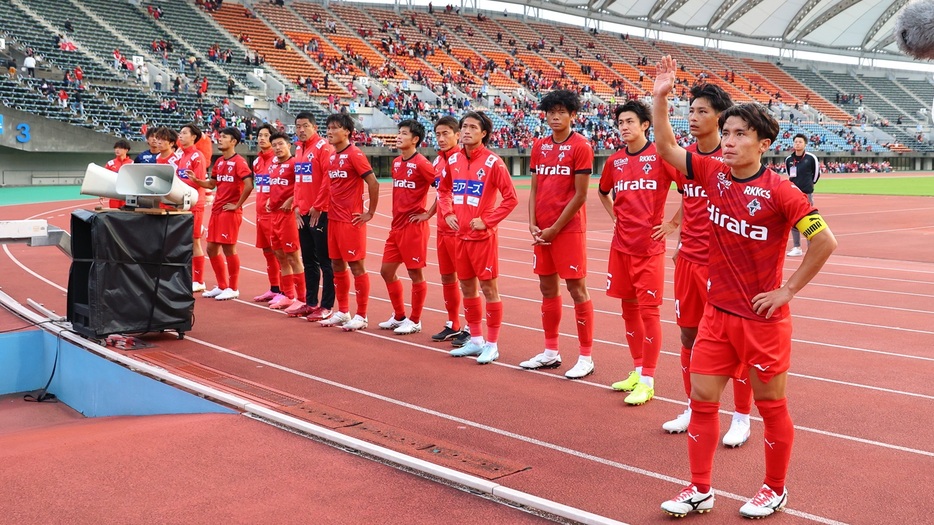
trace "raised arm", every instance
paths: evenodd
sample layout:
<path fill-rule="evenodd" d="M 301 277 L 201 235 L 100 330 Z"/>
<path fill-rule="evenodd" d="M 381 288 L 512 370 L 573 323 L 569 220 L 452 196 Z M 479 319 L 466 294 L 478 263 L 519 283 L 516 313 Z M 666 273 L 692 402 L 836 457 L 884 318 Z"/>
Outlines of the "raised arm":
<path fill-rule="evenodd" d="M 660 156 L 681 173 L 687 173 L 687 152 L 679 146 L 669 120 L 667 96 L 671 91 L 677 79 L 677 62 L 669 55 L 665 55 L 656 65 L 656 76 L 653 91 L 653 123 L 656 148 Z"/>

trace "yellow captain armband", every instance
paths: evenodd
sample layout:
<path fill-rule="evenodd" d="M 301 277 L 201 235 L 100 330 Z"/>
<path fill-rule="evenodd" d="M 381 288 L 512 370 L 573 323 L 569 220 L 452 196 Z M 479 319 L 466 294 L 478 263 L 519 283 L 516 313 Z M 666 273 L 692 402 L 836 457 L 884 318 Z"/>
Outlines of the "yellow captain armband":
<path fill-rule="evenodd" d="M 799 221 L 795 226 L 796 229 L 809 240 L 810 240 L 816 235 L 827 228 L 826 222 L 824 220 L 819 214 L 815 213 L 806 216 Z"/>

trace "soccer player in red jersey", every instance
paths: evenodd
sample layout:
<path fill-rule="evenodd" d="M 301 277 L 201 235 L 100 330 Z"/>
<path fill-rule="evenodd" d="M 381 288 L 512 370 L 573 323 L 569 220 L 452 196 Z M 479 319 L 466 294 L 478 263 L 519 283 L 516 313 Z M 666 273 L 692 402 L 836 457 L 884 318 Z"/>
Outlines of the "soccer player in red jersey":
<path fill-rule="evenodd" d="M 709 226 L 708 199 L 703 187 L 679 173 L 677 184 L 683 200 L 678 215 L 679 219 L 658 226 L 660 236 L 674 231 L 680 221 L 681 233 L 678 248 L 673 257 L 675 263 L 674 288 L 676 320 L 681 332 L 681 363 L 683 382 L 689 405 L 687 409 L 676 418 L 663 424 L 663 429 L 671 433 L 686 432 L 690 418 L 690 370 L 691 352 L 707 298 Z M 711 157 L 723 161 L 720 147 L 719 114 L 734 104 L 728 94 L 715 84 L 702 84 L 692 87 L 689 114 L 689 128 L 696 141 L 684 149 L 695 155 Z M 752 403 L 752 390 L 747 376 L 733 380 L 735 409 L 730 428 L 723 438 L 724 446 L 737 447 L 745 443 L 750 434 L 750 414 Z"/>
<path fill-rule="evenodd" d="M 118 172 L 123 165 L 134 163 L 132 159 L 127 156 L 131 148 L 129 142 L 124 139 L 120 139 L 113 145 L 115 157 L 106 163 L 105 168 L 113 172 Z M 109 207 L 115 209 L 120 208 L 126 204 L 125 201 L 117 199 L 109 199 Z"/>
<path fill-rule="evenodd" d="M 205 190 L 196 184 L 192 179 L 205 179 L 209 158 L 205 157 L 194 144 L 203 136 L 201 130 L 194 124 L 183 125 L 178 135 L 178 141 L 180 154 L 175 165 L 177 176 L 185 183 L 198 190 L 198 202 L 191 210 L 194 218 L 193 269 L 193 292 L 205 291 L 203 270 L 205 265 L 202 241 L 203 234 L 202 230 L 205 205 Z"/>
<path fill-rule="evenodd" d="M 330 157 L 334 150 L 324 137 L 319 137 L 314 115 L 308 112 L 300 112 L 295 119 L 295 130 L 299 140 L 295 156 L 296 183 L 294 204 L 299 225 L 299 234 L 304 272 L 298 277 L 304 280 L 306 291 L 306 300 L 285 311 L 292 317 L 306 317 L 308 321 L 319 321 L 329 317 L 335 300 L 334 278 L 330 260 L 328 256 L 328 233 L 329 180 L 326 175 Z M 310 217 L 313 209 L 318 211 L 317 221 L 313 223 Z M 321 301 L 319 306 L 318 297 L 319 282 L 321 282 Z"/>
<path fill-rule="evenodd" d="M 668 55 L 657 64 L 654 97 L 655 134 L 658 154 L 706 190 L 710 223 L 708 300 L 692 351 L 691 366 L 691 417 L 688 429 L 688 453 L 691 470 L 691 484 L 662 506 L 663 511 L 676 516 L 711 510 L 715 497 L 710 485 L 713 460 L 719 436 L 719 398 L 729 379 L 748 372 L 756 405 L 764 423 L 765 479 L 757 494 L 740 508 L 741 516 L 760 519 L 782 509 L 787 503 L 786 477 L 795 430 L 787 409 L 785 390 L 790 361 L 792 324 L 788 303 L 819 271 L 836 247 L 836 240 L 815 208 L 791 182 L 761 164 L 761 157 L 777 137 L 779 125 L 763 106 L 754 103 L 731 106 L 719 115 L 723 161 L 687 152 L 678 146 L 668 118 L 666 97 L 674 85 L 678 66 Z M 797 270 L 782 284 L 784 251 L 791 228 L 795 227 L 811 241 L 811 247 Z"/>
<path fill-rule="evenodd" d="M 485 147 L 491 139 L 493 123 L 486 114 L 470 111 L 460 119 L 462 151 L 449 156 L 447 174 L 439 183 L 439 208 L 448 226 L 457 231 L 456 254 L 456 272 L 460 281 L 464 300 L 465 318 L 470 328 L 471 338 L 467 344 L 452 351 L 451 355 L 457 357 L 476 355 L 478 364 L 488 364 L 499 357 L 497 342 L 503 316 L 503 307 L 498 291 L 498 257 L 497 226 L 516 206 L 518 201 L 510 175 L 502 159 Z M 484 341 L 482 326 L 483 314 L 481 290 L 486 300 L 487 337 Z M 497 207 L 497 192 L 503 198 Z"/>
<path fill-rule="evenodd" d="M 564 279 L 575 306 L 575 314 L 579 343 L 579 360 L 565 375 L 568 379 L 578 379 L 594 373 L 594 366 L 591 355 L 593 343 L 593 305 L 586 287 L 587 258 L 586 245 L 586 219 L 585 206 L 593 165 L 593 150 L 588 140 L 570 128 L 581 106 L 579 95 L 567 90 L 555 90 L 542 98 L 538 108 L 545 113 L 552 135 L 536 141 L 532 148 L 530 163 L 532 175 L 529 202 L 529 226 L 533 241 L 533 270 L 539 276 L 540 288 L 543 296 L 541 310 L 545 339 L 544 351 L 519 365 L 527 369 L 554 368 L 562 365 L 558 349 L 559 330 L 562 314 L 562 301 L 560 293 L 560 279 Z"/>
<path fill-rule="evenodd" d="M 203 292 L 202 297 L 215 299 L 221 301 L 239 298 L 239 285 L 240 261 L 236 246 L 242 221 L 242 208 L 253 189 L 253 174 L 246 160 L 235 151 L 243 136 L 237 128 L 229 127 L 221 130 L 219 134 L 218 147 L 222 154 L 214 164 L 210 179 L 192 179 L 202 188 L 216 190 L 216 196 L 213 202 L 208 228 L 207 253 L 218 283 L 213 290 Z"/>
<path fill-rule="evenodd" d="M 642 405 L 654 397 L 654 375 L 661 349 L 661 334 L 660 307 L 663 299 L 665 239 L 653 237 L 654 227 L 662 222 L 665 203 L 671 183 L 676 177 L 674 169 L 657 155 L 655 145 L 647 139 L 651 123 L 650 109 L 642 102 L 631 100 L 614 110 L 621 137 L 627 146 L 612 155 L 604 166 L 599 185 L 600 199 L 616 226 L 609 256 L 607 283 L 607 295 L 621 300 L 626 336 L 635 368 L 626 379 L 612 384 L 614 390 L 632 392 L 624 399 L 628 405 Z"/>
<path fill-rule="evenodd" d="M 270 136 L 270 142 L 276 156 L 269 168 L 269 194 L 265 207 L 271 218 L 270 243 L 281 269 L 280 284 L 282 298 L 269 303 L 269 308 L 283 310 L 291 307 L 296 300 L 305 302 L 304 279 L 295 279 L 295 275 L 302 271 L 302 264 L 299 253 L 300 246 L 297 222 L 293 212 L 295 177 L 294 159 L 291 153 L 291 143 L 287 135 L 277 132 Z"/>
<path fill-rule="evenodd" d="M 266 123 L 257 128 L 257 155 L 253 162 L 254 184 L 256 192 L 256 247 L 262 250 L 266 263 L 267 278 L 270 286 L 269 290 L 253 298 L 254 302 L 263 302 L 267 303 L 280 300 L 284 297 L 280 290 L 280 265 L 272 249 L 271 238 L 271 214 L 266 209 L 266 203 L 269 197 L 270 188 L 269 179 L 269 169 L 276 157 L 269 139 L 276 132 L 270 124 Z"/>
<path fill-rule="evenodd" d="M 392 329 L 396 334 L 405 335 L 421 332 L 421 315 L 427 293 L 427 284 L 423 272 L 427 262 L 427 248 L 430 232 L 426 210 L 428 192 L 435 179 L 434 167 L 417 149 L 426 135 L 424 126 L 414 120 L 403 120 L 398 124 L 397 147 L 401 153 L 392 163 L 393 192 L 392 207 L 392 221 L 389 234 L 385 244 L 380 274 L 386 284 L 394 314 L 386 321 L 378 324 L 381 329 Z M 395 273 L 403 263 L 412 282 L 411 313 L 407 318 L 405 311 L 403 284 Z"/>
<path fill-rule="evenodd" d="M 328 211 L 328 250 L 334 274 L 335 290 L 339 311 L 319 322 L 322 326 L 340 326 L 346 331 L 364 330 L 367 326 L 367 311 L 370 287 L 369 277 L 365 268 L 366 242 L 366 224 L 375 215 L 379 197 L 379 184 L 367 158 L 350 140 L 354 130 L 354 122 L 348 114 L 332 114 L 326 120 L 328 141 L 335 151 L 330 157 L 328 169 L 330 201 Z M 353 275 L 357 307 L 356 314 L 352 319 L 349 314 L 349 297 L 351 274 Z M 363 192 L 365 184 L 367 188 L 369 197 L 368 209 L 364 212 Z M 316 223 L 320 216 L 320 210 L 312 209 L 311 222 Z"/>
<path fill-rule="evenodd" d="M 445 308 L 449 318 L 442 330 L 431 337 L 435 342 L 450 341 L 454 347 L 463 347 L 470 339 L 469 329 L 462 329 L 459 319 L 462 299 L 456 271 L 456 256 L 455 251 L 456 233 L 444 220 L 439 212 L 437 216 L 436 246 Z M 454 117 L 446 116 L 441 118 L 434 124 L 435 136 L 439 152 L 433 163 L 435 172 L 435 187 L 438 187 L 448 168 L 448 158 L 462 151 L 459 146 L 459 122 Z M 426 212 L 426 220 L 437 213 L 438 198 Z"/>

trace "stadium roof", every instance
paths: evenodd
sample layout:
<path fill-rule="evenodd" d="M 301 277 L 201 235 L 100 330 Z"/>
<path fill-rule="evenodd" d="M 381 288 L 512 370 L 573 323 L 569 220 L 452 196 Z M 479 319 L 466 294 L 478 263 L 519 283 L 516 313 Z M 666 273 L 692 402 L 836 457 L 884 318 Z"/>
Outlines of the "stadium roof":
<path fill-rule="evenodd" d="M 505 1 L 513 3 L 652 30 L 686 34 L 697 37 L 740 42 L 773 47 L 891 59 L 901 55 L 894 41 L 895 15 L 909 0 L 618 0 L 533 0 L 522 2 Z"/>

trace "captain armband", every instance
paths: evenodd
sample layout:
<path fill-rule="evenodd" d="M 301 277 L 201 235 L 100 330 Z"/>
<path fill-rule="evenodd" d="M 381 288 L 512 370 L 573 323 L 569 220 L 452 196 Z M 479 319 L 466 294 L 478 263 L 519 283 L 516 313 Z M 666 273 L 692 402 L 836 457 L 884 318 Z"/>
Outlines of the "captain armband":
<path fill-rule="evenodd" d="M 824 220 L 819 214 L 815 213 L 806 216 L 799 221 L 795 226 L 796 229 L 809 240 L 810 240 L 816 235 L 827 228 L 826 222 Z"/>

